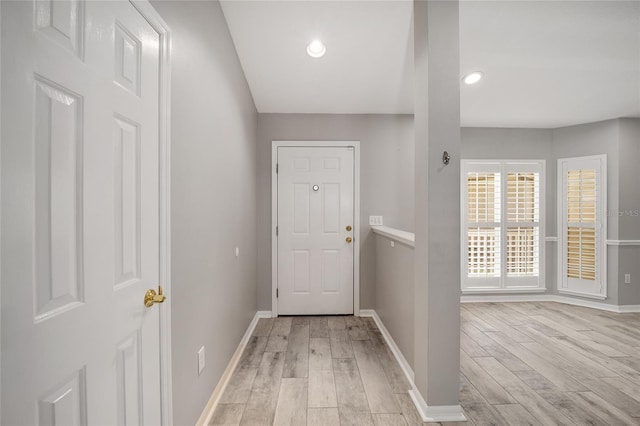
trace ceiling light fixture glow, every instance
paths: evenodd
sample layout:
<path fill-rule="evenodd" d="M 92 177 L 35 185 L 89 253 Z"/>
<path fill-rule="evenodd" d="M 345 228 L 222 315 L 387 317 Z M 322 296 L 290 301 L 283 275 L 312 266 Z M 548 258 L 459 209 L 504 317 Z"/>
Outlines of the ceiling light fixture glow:
<path fill-rule="evenodd" d="M 482 79 L 483 76 L 481 72 L 476 71 L 468 74 L 463 78 L 463 82 L 468 85 L 470 85 L 474 84 L 478 82 Z"/>
<path fill-rule="evenodd" d="M 326 47 L 320 40 L 314 39 L 307 47 L 307 54 L 313 58 L 319 58 L 323 56 L 326 52 Z"/>

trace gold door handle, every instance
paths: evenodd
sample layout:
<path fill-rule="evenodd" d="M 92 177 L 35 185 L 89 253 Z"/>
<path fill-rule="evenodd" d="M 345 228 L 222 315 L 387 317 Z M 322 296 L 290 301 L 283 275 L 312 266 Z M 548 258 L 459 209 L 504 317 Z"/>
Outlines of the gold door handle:
<path fill-rule="evenodd" d="M 347 243 L 351 243 L 353 241 L 351 237 L 346 237 L 346 241 Z"/>
<path fill-rule="evenodd" d="M 158 293 L 153 289 L 149 289 L 146 293 L 144 299 L 144 303 L 145 307 L 149 308 L 153 306 L 154 304 L 158 303 L 162 303 L 166 300 L 166 296 L 163 293 L 162 287 L 158 285 Z"/>
<path fill-rule="evenodd" d="M 353 228 L 349 225 L 347 226 L 346 227 L 346 231 L 351 231 L 352 229 Z"/>

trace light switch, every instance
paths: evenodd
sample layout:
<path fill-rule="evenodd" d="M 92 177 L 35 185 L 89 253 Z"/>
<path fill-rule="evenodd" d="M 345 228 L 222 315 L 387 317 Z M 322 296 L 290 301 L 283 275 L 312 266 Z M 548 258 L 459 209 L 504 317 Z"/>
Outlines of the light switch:
<path fill-rule="evenodd" d="M 372 226 L 383 226 L 383 216 L 369 216 L 369 225 Z"/>
<path fill-rule="evenodd" d="M 240 253 L 239 248 L 240 247 L 236 247 L 235 250 L 235 256 L 238 257 L 239 257 L 239 251 Z"/>
<path fill-rule="evenodd" d="M 625 274 L 625 284 L 631 284 L 631 275 L 629 274 Z"/>

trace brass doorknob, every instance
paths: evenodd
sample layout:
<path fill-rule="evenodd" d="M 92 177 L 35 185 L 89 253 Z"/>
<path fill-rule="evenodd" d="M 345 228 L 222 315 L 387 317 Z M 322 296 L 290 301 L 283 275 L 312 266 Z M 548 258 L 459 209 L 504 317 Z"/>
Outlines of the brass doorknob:
<path fill-rule="evenodd" d="M 350 231 L 352 230 L 352 226 L 348 225 L 347 227 L 346 225 L 346 231 Z"/>
<path fill-rule="evenodd" d="M 351 243 L 352 242 L 352 238 L 350 237 L 346 237 L 346 241 L 347 243 Z"/>
<path fill-rule="evenodd" d="M 145 293 L 144 302 L 145 307 L 149 308 L 153 306 L 154 304 L 158 303 L 162 303 L 166 300 L 166 296 L 163 293 L 162 287 L 158 285 L 158 294 L 154 289 L 150 289 Z"/>

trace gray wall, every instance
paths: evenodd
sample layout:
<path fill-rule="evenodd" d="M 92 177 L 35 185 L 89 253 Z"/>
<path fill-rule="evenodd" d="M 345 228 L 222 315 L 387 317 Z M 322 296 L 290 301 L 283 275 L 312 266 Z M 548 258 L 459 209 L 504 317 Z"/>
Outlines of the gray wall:
<path fill-rule="evenodd" d="M 640 218 L 634 212 L 640 209 L 640 169 L 637 165 L 640 158 L 640 119 L 618 119 L 553 129 L 462 128 L 462 159 L 546 159 L 546 206 L 547 236 L 557 236 L 557 159 L 593 155 L 607 154 L 607 208 L 611 214 L 607 220 L 608 239 L 640 239 Z M 603 303 L 616 304 L 640 304 L 640 248 L 636 246 L 624 247 L 608 246 L 607 251 L 608 255 L 608 299 Z M 546 243 L 546 282 L 549 293 L 557 294 L 557 243 Z M 632 274 L 632 285 L 624 285 L 624 273 Z M 623 216 L 618 217 L 618 212 L 622 212 Z"/>
<path fill-rule="evenodd" d="M 368 224 L 368 215 L 383 215 L 385 225 L 410 231 L 413 231 L 413 115 L 334 115 L 312 114 L 258 114 L 258 163 L 257 168 L 258 206 L 258 309 L 271 311 L 271 162 L 272 140 L 318 140 L 359 140 L 361 148 L 361 167 L 360 302 L 361 309 L 374 308 L 376 298 L 375 291 L 375 241 Z"/>
<path fill-rule="evenodd" d="M 611 216 L 616 216 L 618 223 L 618 233 L 617 238 L 610 234 L 610 238 L 624 240 L 640 240 L 640 119 L 620 119 L 619 124 L 619 144 L 620 149 L 619 162 L 619 189 L 618 212 L 611 212 Z M 635 305 L 640 304 L 640 247 L 636 246 L 612 247 L 618 253 L 618 301 L 620 305 Z M 631 284 L 624 284 L 624 274 L 631 274 Z"/>
<path fill-rule="evenodd" d="M 619 119 L 554 129 L 553 134 L 553 157 L 557 159 L 585 156 L 607 154 L 607 210 L 612 211 L 618 209 L 619 201 Z M 608 297 L 603 303 L 618 305 L 619 301 L 618 290 L 618 248 L 610 246 L 607 249 L 607 289 Z M 607 239 L 617 239 L 618 233 L 618 216 L 610 216 L 607 220 Z M 548 195 L 557 198 L 557 190 Z M 554 174 L 553 180 L 557 180 L 557 174 Z"/>
<path fill-rule="evenodd" d="M 256 148 L 255 141 L 257 113 L 240 65 L 219 2 L 189 2 L 155 1 L 154 5 L 172 30 L 172 204 L 172 347 L 174 424 L 195 424 L 256 311 Z M 198 377 L 196 352 L 203 344 L 206 349 L 206 368 Z M 235 257 L 235 246 L 240 248 L 240 258 Z"/>
<path fill-rule="evenodd" d="M 380 318 L 411 367 L 414 368 L 414 248 L 396 241 L 391 248 L 391 240 L 383 236 L 375 235 L 376 251 L 376 300 L 375 309 Z"/>
<path fill-rule="evenodd" d="M 553 157 L 553 131 L 549 129 L 476 128 L 462 128 L 462 148 L 461 155 L 462 159 L 528 159 L 545 160 L 546 182 L 545 188 L 547 196 L 545 200 L 546 236 L 556 236 L 556 161 Z M 557 243 L 549 242 L 545 244 L 545 281 L 548 291 L 556 294 L 556 247 Z"/>

